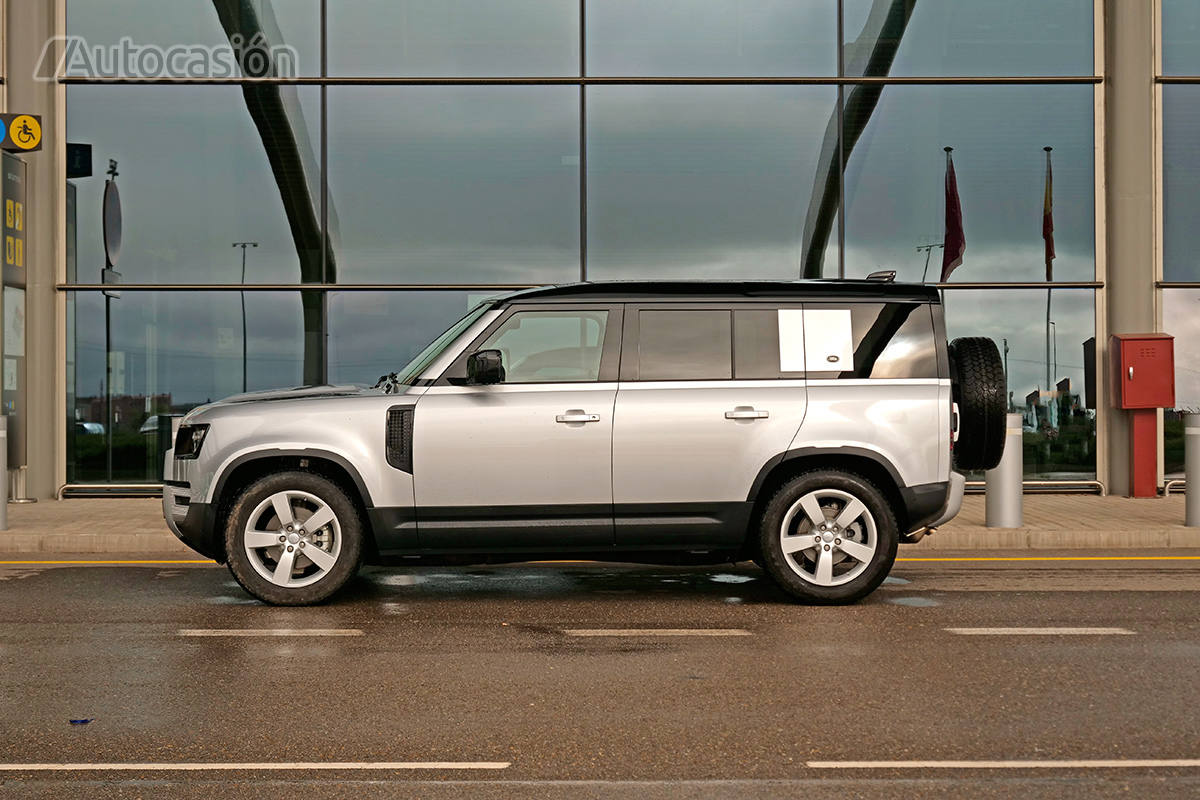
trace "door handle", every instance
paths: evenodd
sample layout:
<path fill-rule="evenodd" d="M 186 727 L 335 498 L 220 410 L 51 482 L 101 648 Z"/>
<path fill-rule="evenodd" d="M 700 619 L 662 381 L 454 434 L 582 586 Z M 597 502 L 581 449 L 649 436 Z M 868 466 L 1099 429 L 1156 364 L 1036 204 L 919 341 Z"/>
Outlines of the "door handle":
<path fill-rule="evenodd" d="M 592 414 L 586 413 L 581 410 L 572 409 L 562 414 L 556 415 L 555 420 L 558 423 L 581 423 L 598 422 L 601 417 L 597 414 Z"/>
<path fill-rule="evenodd" d="M 743 407 L 739 406 L 733 410 L 724 412 L 725 419 L 757 419 L 769 417 L 769 411 L 765 410 L 756 410 L 751 407 Z"/>

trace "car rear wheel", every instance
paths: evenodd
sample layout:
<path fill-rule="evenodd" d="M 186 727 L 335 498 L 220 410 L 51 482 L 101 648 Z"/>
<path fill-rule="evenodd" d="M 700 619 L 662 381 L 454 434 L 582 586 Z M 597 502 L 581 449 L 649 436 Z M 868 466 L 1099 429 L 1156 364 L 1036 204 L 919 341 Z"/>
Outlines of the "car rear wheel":
<path fill-rule="evenodd" d="M 266 602 L 279 605 L 307 605 L 321 602 L 338 590 L 357 572 L 361 559 L 363 528 L 357 509 L 342 489 L 324 477 L 307 472 L 290 472 L 266 477 L 252 484 L 239 496 L 227 519 L 225 534 L 229 568 L 234 577 L 247 592 Z"/>
<path fill-rule="evenodd" d="M 837 604 L 857 601 L 871 592 L 884 580 L 894 561 L 898 545 L 898 528 L 895 517 L 884 496 L 871 482 L 856 474 L 829 470 L 821 470 L 802 474 L 786 483 L 768 502 L 760 520 L 759 538 L 764 568 L 782 589 L 797 598 L 814 603 Z"/>

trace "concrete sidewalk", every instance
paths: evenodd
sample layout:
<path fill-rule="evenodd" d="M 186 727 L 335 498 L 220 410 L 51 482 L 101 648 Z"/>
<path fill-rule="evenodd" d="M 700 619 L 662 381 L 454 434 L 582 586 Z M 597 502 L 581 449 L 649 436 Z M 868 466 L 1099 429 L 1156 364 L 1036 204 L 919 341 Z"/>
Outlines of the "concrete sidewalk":
<path fill-rule="evenodd" d="M 967 496 L 960 516 L 917 545 L 903 548 L 908 553 L 924 550 L 1024 550 L 1200 548 L 1200 528 L 1183 528 L 1184 497 L 1179 495 L 1162 498 L 1137 500 L 1119 497 L 1038 494 L 1025 496 L 1025 527 L 1017 529 L 991 529 L 984 527 L 984 496 Z M 88 498 L 9 506 L 9 531 L 0 532 L 0 554 L 37 553 L 81 554 L 118 553 L 190 554 L 198 558 L 169 532 L 161 517 L 161 502 L 157 499 L 104 499 Z"/>

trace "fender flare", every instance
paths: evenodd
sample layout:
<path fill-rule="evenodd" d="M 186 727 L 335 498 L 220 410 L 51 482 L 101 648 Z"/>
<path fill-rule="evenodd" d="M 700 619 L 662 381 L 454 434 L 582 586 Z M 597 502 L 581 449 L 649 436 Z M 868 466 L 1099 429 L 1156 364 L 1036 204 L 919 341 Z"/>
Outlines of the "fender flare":
<path fill-rule="evenodd" d="M 906 486 L 894 464 L 879 452 L 862 447 L 846 446 L 844 447 L 805 447 L 788 450 L 767 462 L 759 471 L 752 485 L 747 498 L 747 502 L 755 502 L 769 474 L 780 465 L 803 458 L 826 456 L 845 456 L 865 458 L 872 461 L 884 469 L 891 478 L 897 490 L 902 491 Z"/>
<path fill-rule="evenodd" d="M 366 485 L 357 469 L 342 455 L 326 450 L 306 448 L 302 449 L 262 449 L 249 452 L 236 457 L 227 463 L 213 483 L 211 503 L 220 503 L 228 477 L 239 467 L 247 463 L 260 460 L 283 457 L 299 457 L 318 458 L 330 461 L 342 468 L 350 476 L 366 508 L 372 508 L 373 504 Z"/>

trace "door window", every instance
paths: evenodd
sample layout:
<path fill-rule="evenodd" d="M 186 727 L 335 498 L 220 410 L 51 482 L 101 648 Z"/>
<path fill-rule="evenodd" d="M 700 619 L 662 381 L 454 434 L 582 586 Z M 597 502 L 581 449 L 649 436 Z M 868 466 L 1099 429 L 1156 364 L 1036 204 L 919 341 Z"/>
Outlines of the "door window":
<path fill-rule="evenodd" d="M 608 310 L 578 310 L 574 311 L 521 311 L 513 314 L 477 349 L 497 349 L 501 351 L 506 383 L 545 383 L 598 381 L 604 337 L 608 321 Z"/>
<path fill-rule="evenodd" d="M 732 376 L 732 313 L 728 310 L 643 310 L 639 312 L 638 359 L 640 380 L 729 380 Z"/>

